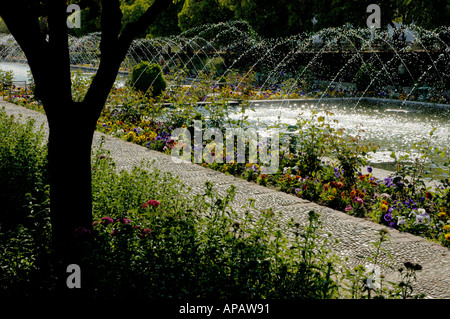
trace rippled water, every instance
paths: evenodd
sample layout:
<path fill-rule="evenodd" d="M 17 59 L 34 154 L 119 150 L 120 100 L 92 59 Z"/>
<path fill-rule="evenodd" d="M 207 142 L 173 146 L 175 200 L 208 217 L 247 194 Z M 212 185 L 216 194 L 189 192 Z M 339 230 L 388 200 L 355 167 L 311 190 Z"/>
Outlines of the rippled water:
<path fill-rule="evenodd" d="M 297 117 L 310 118 L 313 111 L 323 116 L 325 111 L 331 111 L 334 115 L 327 117 L 327 121 L 335 128 L 343 127 L 349 135 L 355 135 L 359 132 L 360 136 L 379 145 L 380 149 L 371 157 L 372 165 L 392 169 L 392 159 L 389 155 L 393 151 L 400 152 L 411 151 L 414 144 L 429 138 L 432 129 L 436 128 L 430 145 L 442 148 L 450 146 L 450 108 L 440 108 L 420 106 L 383 103 L 375 103 L 348 101 L 338 102 L 327 102 L 323 100 L 319 102 L 263 102 L 253 103 L 254 111 L 247 110 L 248 121 L 258 127 L 258 122 L 270 125 L 279 122 L 293 126 L 297 125 Z M 7 71 L 11 70 L 14 74 L 14 81 L 27 81 L 29 68 L 27 64 L 0 62 L 0 69 Z M 230 114 L 231 118 L 239 118 L 240 114 Z M 443 159 L 435 157 L 437 163 L 442 163 Z M 87 76 L 93 72 L 85 72 Z M 339 121 L 335 124 L 333 120 Z"/>
<path fill-rule="evenodd" d="M 13 71 L 13 81 L 24 82 L 22 81 L 30 82 L 28 73 L 30 70 L 28 64 L 19 63 L 13 62 L 0 62 L 0 70 L 7 71 Z M 117 80 L 117 84 L 119 87 L 124 85 L 124 83 L 126 80 L 126 76 L 119 75 Z M 87 76 L 91 76 L 96 72 L 88 70 L 82 70 L 82 75 Z M 75 71 L 75 69 L 72 70 Z M 20 85 L 22 84 L 17 84 Z"/>
<path fill-rule="evenodd" d="M 430 138 L 430 132 L 436 128 L 429 145 L 441 148 L 450 146 L 450 108 L 438 108 L 412 105 L 360 102 L 353 101 L 333 102 L 321 102 L 313 102 L 253 103 L 254 111 L 245 111 L 249 122 L 255 125 L 259 123 L 272 124 L 279 122 L 291 125 L 291 130 L 295 130 L 298 117 L 311 118 L 313 111 L 318 112 L 318 116 L 325 115 L 325 111 L 333 112 L 333 116 L 327 116 L 326 120 L 335 128 L 343 127 L 349 135 L 356 135 L 359 130 L 359 135 L 363 138 L 380 145 L 379 151 L 373 154 L 372 165 L 387 168 L 392 168 L 390 155 L 392 151 L 400 152 L 411 151 L 414 144 Z M 442 163 L 443 159 L 434 156 L 435 161 Z M 231 117 L 237 118 L 240 116 L 236 114 Z M 332 120 L 338 120 L 337 124 Z"/>

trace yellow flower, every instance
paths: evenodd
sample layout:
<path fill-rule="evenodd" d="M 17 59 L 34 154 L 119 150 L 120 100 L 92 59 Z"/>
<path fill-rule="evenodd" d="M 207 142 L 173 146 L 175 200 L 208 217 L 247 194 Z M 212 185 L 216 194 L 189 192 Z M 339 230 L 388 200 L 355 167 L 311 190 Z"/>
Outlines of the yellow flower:
<path fill-rule="evenodd" d="M 337 193 L 337 192 L 336 188 L 332 188 L 331 190 L 331 194 L 334 195 L 338 194 Z"/>
<path fill-rule="evenodd" d="M 440 217 L 441 218 L 446 216 L 446 213 L 444 212 L 439 212 L 438 217 Z"/>
<path fill-rule="evenodd" d="M 151 139 L 152 140 L 153 140 L 157 137 L 157 133 L 153 131 L 152 130 L 149 134 L 149 136 Z"/>
<path fill-rule="evenodd" d="M 445 234 L 445 237 L 447 241 L 450 241 L 450 233 L 446 233 L 448 234 Z"/>
<path fill-rule="evenodd" d="M 445 225 L 444 227 L 443 225 L 443 230 L 449 230 L 450 229 L 450 225 Z"/>
<path fill-rule="evenodd" d="M 380 208 L 383 212 L 386 212 L 388 210 L 388 206 L 384 204 L 382 204 L 381 203 Z"/>
<path fill-rule="evenodd" d="M 329 194 L 328 199 L 330 201 L 332 201 L 336 198 L 334 196 L 330 195 Z"/>

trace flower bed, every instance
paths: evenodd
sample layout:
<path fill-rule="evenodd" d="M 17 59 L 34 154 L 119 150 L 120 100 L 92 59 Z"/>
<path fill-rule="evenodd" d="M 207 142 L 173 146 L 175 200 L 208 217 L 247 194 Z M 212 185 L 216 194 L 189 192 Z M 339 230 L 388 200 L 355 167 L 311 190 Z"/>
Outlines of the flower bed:
<path fill-rule="evenodd" d="M 170 174 L 157 171 L 144 163 L 127 171 L 118 172 L 110 155 L 101 146 L 92 153 L 93 228 L 77 227 L 72 234 L 82 249 L 83 297 L 101 300 L 110 299 L 188 299 L 202 298 L 225 299 L 240 298 L 244 299 L 351 298 L 419 298 L 424 296 L 414 292 L 412 284 L 421 266 L 407 261 L 399 271 L 399 282 L 390 282 L 376 275 L 374 269 L 367 269 L 361 265 L 351 269 L 329 250 L 332 234 L 324 234 L 320 228 L 320 216 L 313 211 L 308 212 L 308 221 L 302 225 L 291 220 L 285 225 L 278 220 L 279 216 L 270 209 L 261 211 L 257 219 L 248 209 L 241 215 L 232 209 L 231 204 L 235 195 L 235 187 L 230 187 L 225 195 L 219 195 L 210 184 L 206 183 L 204 193 L 188 197 L 189 190 Z M 0 222 L 0 284 L 2 297 L 39 298 L 50 300 L 62 293 L 56 286 L 66 283 L 67 275 L 56 272 L 58 264 L 52 249 L 48 185 L 39 178 L 27 182 L 40 193 L 26 194 L 23 188 L 14 190 L 14 196 L 26 198 L 27 218 L 9 230 Z M 41 144 L 42 134 L 36 133 L 31 122 L 19 124 L 0 110 L 0 131 L 17 138 L 8 139 L 8 145 L 0 144 L 0 161 L 6 168 L 14 166 L 19 159 L 25 163 L 24 167 L 35 167 L 35 157 L 45 159 L 46 150 Z M 376 266 L 378 257 L 384 253 L 382 247 L 389 238 L 384 230 L 374 244 L 376 250 L 368 259 Z M 7 180 L 16 171 L 4 169 L 0 178 Z M 46 165 L 34 168 L 42 175 L 47 176 Z M 35 151 L 24 157 L 22 152 L 28 152 L 31 145 Z M 288 238 L 287 233 L 294 234 L 294 239 Z M 380 285 L 371 284 L 375 278 Z M 18 151 L 9 154 L 10 148 Z M 10 197 L 5 202 L 15 202 Z M 24 137 L 29 143 L 23 144 Z"/>
<path fill-rule="evenodd" d="M 280 152 L 278 173 L 270 175 L 265 174 L 263 167 L 256 163 L 239 164 L 235 163 L 200 163 L 204 166 L 266 186 L 274 186 L 280 190 L 359 217 L 364 217 L 397 229 L 426 237 L 450 247 L 450 183 L 448 177 L 442 180 L 439 186 L 428 189 L 423 182 L 425 167 L 420 161 L 408 162 L 411 158 L 396 158 L 397 170 L 390 177 L 381 180 L 373 176 L 371 168 L 367 167 L 367 172 L 361 172 L 360 168 L 366 164 L 365 157 L 369 151 L 377 147 L 359 140 L 358 137 L 345 136 L 345 132 L 333 130 L 325 118 L 314 115 L 311 119 L 305 119 L 298 125 L 305 128 L 297 137 L 297 150 L 285 149 Z M 97 123 L 97 130 L 149 148 L 170 154 L 177 142 L 170 136 L 173 129 L 179 127 L 186 127 L 192 129 L 192 119 L 203 119 L 205 126 L 223 127 L 224 123 L 234 125 L 246 125 L 245 121 L 235 122 L 227 119 L 228 111 L 227 100 L 237 96 L 243 100 L 257 97 L 250 84 L 241 79 L 239 86 L 217 86 L 213 88 L 214 95 L 206 93 L 211 91 L 209 78 L 206 76 L 189 87 L 173 87 L 160 97 L 152 98 L 126 87 L 112 90 L 108 102 Z M 14 96 L 10 101 L 42 112 L 41 104 L 26 96 Z M 208 113 L 207 118 L 194 107 L 195 103 L 202 100 L 212 102 L 205 108 Z M 336 164 L 325 164 L 320 159 L 328 155 L 338 159 Z M 82 98 L 86 85 L 78 85 L 74 96 Z M 267 91 L 263 93 L 263 98 L 270 98 L 274 96 Z M 211 150 L 213 156 L 222 156 L 226 150 L 221 154 L 216 154 Z M 443 150 L 439 150 L 443 156 L 449 156 Z M 345 94 L 332 93 L 336 96 L 345 96 Z M 431 152 L 423 146 L 422 151 Z"/>

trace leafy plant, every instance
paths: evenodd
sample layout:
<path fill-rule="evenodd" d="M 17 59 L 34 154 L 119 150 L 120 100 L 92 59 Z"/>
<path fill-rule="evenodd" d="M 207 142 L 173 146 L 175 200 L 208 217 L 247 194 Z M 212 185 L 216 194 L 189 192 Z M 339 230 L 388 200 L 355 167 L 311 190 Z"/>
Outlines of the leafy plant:
<path fill-rule="evenodd" d="M 38 198 L 43 198 L 44 194 L 44 187 L 48 181 L 48 177 L 46 169 L 47 162 L 46 153 L 47 155 L 46 146 L 44 143 L 44 134 L 42 130 L 34 132 L 34 121 L 29 120 L 22 124 L 18 124 L 13 116 L 7 116 L 4 110 L 0 110 L 0 156 L 0 200 L 2 207 L 0 217 L 0 222 L 4 228 L 12 227 L 21 221 L 22 223 L 29 213 L 28 209 L 29 197 Z"/>
<path fill-rule="evenodd" d="M 167 86 L 166 80 L 164 78 L 161 67 L 157 64 L 146 61 L 142 61 L 142 62 L 134 66 L 131 75 L 131 85 L 137 89 L 145 93 L 151 89 L 151 95 L 155 97 L 161 95 Z"/>

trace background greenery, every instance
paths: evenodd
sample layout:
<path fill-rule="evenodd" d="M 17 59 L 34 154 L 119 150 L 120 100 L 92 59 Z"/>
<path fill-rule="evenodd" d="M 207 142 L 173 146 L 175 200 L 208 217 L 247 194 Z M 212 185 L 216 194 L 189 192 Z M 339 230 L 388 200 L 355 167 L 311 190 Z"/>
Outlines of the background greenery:
<path fill-rule="evenodd" d="M 160 15 L 154 25 L 148 29 L 142 37 L 152 37 L 176 35 L 191 28 L 210 23 L 215 23 L 233 20 L 246 20 L 259 35 L 266 37 L 281 37 L 350 24 L 357 28 L 366 28 L 366 19 L 371 14 L 366 12 L 368 3 L 355 0 L 282 0 L 278 1 L 259 0 L 178 0 L 166 11 Z M 413 22 L 418 26 L 430 29 L 449 25 L 450 17 L 450 3 L 445 0 L 417 1 L 407 0 L 390 0 L 379 3 L 381 10 L 381 20 L 383 29 L 394 21 L 408 24 Z M 82 29 L 72 29 L 73 34 L 80 36 L 89 33 L 100 30 L 100 17 L 101 7 L 98 0 L 70 0 L 69 3 L 78 3 L 82 8 Z M 130 22 L 135 20 L 152 4 L 154 0 L 121 0 L 121 8 L 124 14 L 122 22 Z M 0 32 L 6 32 L 7 28 L 0 21 Z"/>

